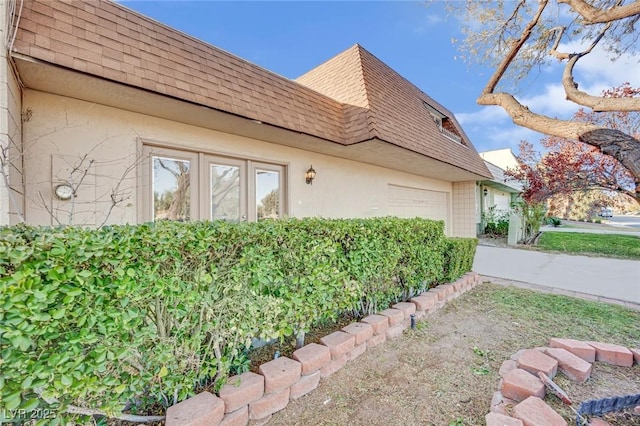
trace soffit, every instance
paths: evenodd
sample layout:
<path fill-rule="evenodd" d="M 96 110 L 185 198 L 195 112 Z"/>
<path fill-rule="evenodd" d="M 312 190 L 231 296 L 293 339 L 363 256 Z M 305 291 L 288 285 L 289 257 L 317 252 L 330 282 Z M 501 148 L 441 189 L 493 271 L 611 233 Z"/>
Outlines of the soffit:
<path fill-rule="evenodd" d="M 318 153 L 357 161 L 440 180 L 451 181 L 464 181 L 481 179 L 482 177 L 460 168 L 431 159 L 405 149 L 374 139 L 347 146 L 325 140 L 309 135 L 292 131 L 202 106 L 98 78 L 16 55 L 14 59 L 22 80 L 27 88 L 95 103 L 132 112 L 144 114 L 182 123 Z"/>

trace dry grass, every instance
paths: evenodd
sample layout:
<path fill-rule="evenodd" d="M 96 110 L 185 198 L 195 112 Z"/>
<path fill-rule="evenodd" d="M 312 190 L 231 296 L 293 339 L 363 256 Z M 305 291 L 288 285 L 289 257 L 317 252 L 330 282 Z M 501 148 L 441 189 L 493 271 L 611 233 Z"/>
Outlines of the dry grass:
<path fill-rule="evenodd" d="M 546 345 L 550 337 L 569 337 L 640 346 L 640 313 L 616 306 L 488 284 L 484 284 L 449 304 L 420 323 L 418 330 L 408 331 L 401 337 L 369 350 L 357 360 L 322 382 L 318 389 L 297 401 L 292 401 L 286 409 L 274 415 L 269 425 L 383 425 L 392 424 L 415 425 L 482 425 L 498 382 L 498 371 L 503 361 L 520 349 Z M 622 373 L 620 368 L 598 366 L 592 380 L 579 388 L 558 378 L 577 403 L 584 399 L 598 398 L 600 390 L 632 392 L 640 392 L 640 367 L 636 366 Z M 567 421 L 575 421 L 572 413 L 567 415 Z"/>

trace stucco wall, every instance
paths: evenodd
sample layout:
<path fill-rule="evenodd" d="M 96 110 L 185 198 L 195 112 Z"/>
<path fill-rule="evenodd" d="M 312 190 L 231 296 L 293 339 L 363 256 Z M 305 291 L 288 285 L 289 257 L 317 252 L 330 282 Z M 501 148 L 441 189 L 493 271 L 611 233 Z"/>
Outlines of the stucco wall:
<path fill-rule="evenodd" d="M 476 212 L 477 208 L 476 189 L 476 185 L 475 181 L 467 181 L 465 182 L 457 182 L 453 183 L 453 206 L 453 235 L 460 237 L 476 237 Z"/>
<path fill-rule="evenodd" d="M 479 153 L 483 159 L 504 170 L 511 168 L 513 169 L 518 167 L 518 162 L 510 148 L 496 150 L 483 152 Z"/>
<path fill-rule="evenodd" d="M 425 178 L 397 171 L 197 127 L 32 90 L 25 90 L 23 108 L 31 111 L 29 119 L 24 123 L 25 159 L 27 202 L 27 221 L 36 224 L 55 224 L 50 211 L 63 223 L 68 222 L 89 225 L 101 225 L 109 204 L 109 195 L 128 167 L 135 163 L 141 144 L 146 141 L 169 146 L 182 147 L 202 152 L 283 164 L 288 170 L 287 182 L 289 199 L 288 214 L 293 217 L 317 216 L 330 218 L 383 216 L 388 214 L 387 195 L 389 184 L 453 193 L 452 183 Z M 82 168 L 92 161 L 89 172 L 75 202 L 73 214 L 69 214 L 69 203 L 54 200 L 52 190 L 55 183 L 65 179 L 86 153 Z M 129 193 L 130 199 L 114 208 L 107 223 L 136 223 L 139 197 L 142 190 L 134 173 L 127 176 L 120 185 L 120 193 Z M 465 228 L 474 226 L 473 209 L 471 214 L 458 215 L 452 233 L 458 234 L 457 230 L 470 235 Z M 304 174 L 311 164 L 318 173 L 312 185 L 305 184 Z M 470 224 L 462 224 L 466 217 Z"/>
<path fill-rule="evenodd" d="M 5 10 L 8 4 L 4 1 L 0 1 L 0 27 L 2 31 L 0 35 L 0 84 L 0 155 L 2 159 L 3 170 L 0 174 L 0 226 L 19 222 L 23 212 L 23 191 L 22 158 L 20 150 L 21 142 L 21 91 L 11 65 L 7 59 L 6 38 L 7 27 Z"/>

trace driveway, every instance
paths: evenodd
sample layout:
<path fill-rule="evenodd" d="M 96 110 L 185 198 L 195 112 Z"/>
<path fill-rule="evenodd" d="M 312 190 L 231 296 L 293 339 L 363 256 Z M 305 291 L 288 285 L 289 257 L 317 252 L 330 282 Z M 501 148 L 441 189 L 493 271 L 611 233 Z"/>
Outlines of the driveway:
<path fill-rule="evenodd" d="M 504 280 L 516 281 L 525 286 L 529 285 L 542 290 L 620 303 L 640 310 L 640 261 L 546 253 L 522 249 L 495 247 L 480 245 L 477 249 L 474 261 L 473 270 L 484 276 L 499 278 L 494 282 L 499 283 Z"/>
<path fill-rule="evenodd" d="M 640 215 L 626 215 L 624 216 L 614 216 L 609 219 L 605 223 L 609 225 L 624 228 L 632 228 L 640 232 Z"/>

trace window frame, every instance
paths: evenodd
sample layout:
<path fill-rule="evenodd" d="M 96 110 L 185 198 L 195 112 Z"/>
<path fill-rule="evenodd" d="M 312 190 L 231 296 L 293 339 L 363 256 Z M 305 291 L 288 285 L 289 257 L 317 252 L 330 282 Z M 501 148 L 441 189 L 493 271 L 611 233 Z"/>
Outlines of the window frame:
<path fill-rule="evenodd" d="M 248 221 L 257 221 L 257 209 L 258 205 L 257 194 L 257 171 L 261 170 L 269 172 L 278 172 L 279 197 L 279 219 L 288 217 L 288 211 L 285 206 L 287 197 L 285 197 L 286 191 L 285 179 L 286 167 L 277 164 L 253 161 L 249 160 L 248 163 L 248 182 L 249 188 L 248 199 L 255 202 L 248 211 Z"/>
<path fill-rule="evenodd" d="M 210 202 L 211 193 L 209 168 L 211 164 L 230 165 L 242 164 L 240 173 L 241 179 L 241 211 L 245 211 L 245 218 L 241 218 L 242 221 L 257 221 L 256 183 L 255 174 L 257 170 L 274 171 L 279 172 L 280 195 L 279 200 L 280 206 L 279 210 L 280 219 L 289 217 L 290 202 L 289 197 L 290 178 L 288 172 L 291 164 L 287 162 L 229 153 L 205 150 L 147 139 L 138 138 L 138 149 L 140 161 L 138 169 L 137 210 L 137 223 L 153 222 L 153 176 L 152 157 L 157 156 L 181 160 L 191 161 L 190 167 L 191 185 L 190 183 L 191 220 L 211 220 L 211 211 Z"/>
<path fill-rule="evenodd" d="M 200 181 L 206 184 L 203 191 L 204 200 L 201 204 L 200 220 L 212 220 L 212 214 L 211 203 L 212 199 L 211 186 L 211 177 L 210 170 L 212 165 L 239 167 L 240 190 L 239 203 L 240 221 L 247 221 L 248 201 L 249 199 L 247 194 L 248 190 L 247 186 L 248 182 L 247 161 L 239 159 L 210 154 L 202 154 L 202 163 Z"/>
<path fill-rule="evenodd" d="M 190 220 L 196 220 L 200 217 L 199 196 L 199 187 L 200 179 L 193 179 L 194 175 L 198 177 L 200 160 L 197 153 L 191 151 L 187 151 L 144 145 L 142 148 L 141 179 L 140 186 L 142 193 L 140 197 L 141 201 L 138 205 L 138 223 L 150 222 L 154 222 L 153 187 L 153 157 L 159 157 L 190 162 L 190 176 L 191 180 L 189 193 L 190 197 Z"/>

